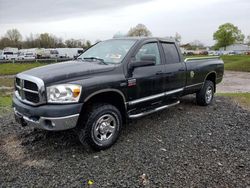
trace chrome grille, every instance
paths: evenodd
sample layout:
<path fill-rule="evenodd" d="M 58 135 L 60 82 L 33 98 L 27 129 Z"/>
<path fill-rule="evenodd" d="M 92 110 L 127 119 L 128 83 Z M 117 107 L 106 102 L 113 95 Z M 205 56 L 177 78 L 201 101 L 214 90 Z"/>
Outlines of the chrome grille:
<path fill-rule="evenodd" d="M 25 80 L 24 81 L 24 88 L 34 91 L 38 91 L 38 87 L 35 83 Z"/>
<path fill-rule="evenodd" d="M 18 99 L 25 103 L 33 105 L 38 105 L 44 103 L 45 103 L 44 85 L 43 81 L 39 78 L 32 76 L 24 74 L 19 74 L 16 76 L 15 83 L 15 94 Z"/>

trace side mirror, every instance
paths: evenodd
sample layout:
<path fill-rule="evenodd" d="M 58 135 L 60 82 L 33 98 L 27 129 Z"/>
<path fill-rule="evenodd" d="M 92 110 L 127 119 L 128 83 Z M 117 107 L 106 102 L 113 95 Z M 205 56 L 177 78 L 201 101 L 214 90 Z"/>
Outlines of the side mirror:
<path fill-rule="evenodd" d="M 129 68 L 132 72 L 133 70 L 134 69 L 138 67 L 150 66 L 154 66 L 156 63 L 156 56 L 154 55 L 143 55 L 142 57 L 141 55 L 140 61 L 137 61 L 129 63 Z"/>

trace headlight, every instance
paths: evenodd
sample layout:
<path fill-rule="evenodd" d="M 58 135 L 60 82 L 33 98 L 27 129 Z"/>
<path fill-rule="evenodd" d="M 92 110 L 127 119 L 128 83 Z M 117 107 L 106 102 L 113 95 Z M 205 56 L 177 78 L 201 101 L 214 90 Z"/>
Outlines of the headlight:
<path fill-rule="evenodd" d="M 50 103 L 73 103 L 78 102 L 81 94 L 81 87 L 80 85 L 70 84 L 59 84 L 61 85 L 56 85 L 48 87 L 47 88 L 47 102 Z"/>

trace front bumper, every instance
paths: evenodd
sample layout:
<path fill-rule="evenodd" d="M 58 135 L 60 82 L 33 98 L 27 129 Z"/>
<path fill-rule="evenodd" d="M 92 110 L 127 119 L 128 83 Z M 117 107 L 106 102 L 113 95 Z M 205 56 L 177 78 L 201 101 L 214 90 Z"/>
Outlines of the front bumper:
<path fill-rule="evenodd" d="M 74 104 L 58 105 L 50 105 L 50 104 L 39 106 L 33 107 L 35 106 L 30 106 L 25 104 L 20 101 L 14 96 L 13 99 L 13 105 L 15 116 L 16 121 L 22 125 L 22 126 L 26 126 L 26 125 L 41 129 L 53 131 L 57 131 L 70 129 L 75 127 L 77 124 L 82 105 L 81 103 Z"/>

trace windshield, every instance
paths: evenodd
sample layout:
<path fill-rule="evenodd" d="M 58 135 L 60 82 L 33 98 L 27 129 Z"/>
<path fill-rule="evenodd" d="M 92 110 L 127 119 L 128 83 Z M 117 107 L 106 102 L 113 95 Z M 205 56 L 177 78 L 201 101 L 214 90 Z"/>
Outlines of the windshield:
<path fill-rule="evenodd" d="M 121 62 L 128 52 L 135 42 L 135 40 L 109 40 L 101 42 L 100 42 L 84 52 L 83 54 L 78 57 L 78 59 L 80 59 L 88 61 L 93 61 L 100 60 L 105 63 L 108 64 L 117 64 L 121 63 Z"/>
<path fill-rule="evenodd" d="M 5 55 L 13 55 L 13 52 L 4 52 Z"/>

